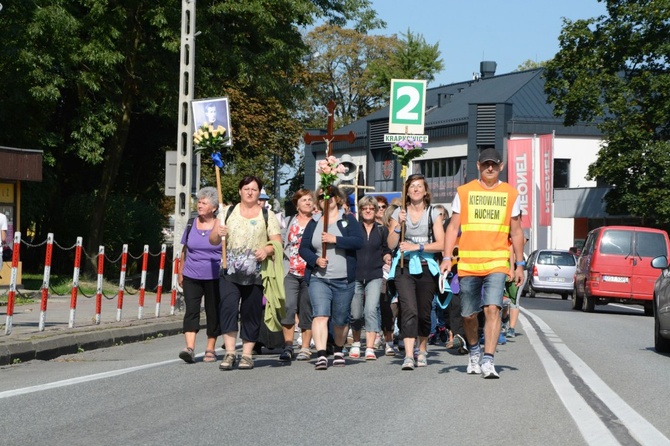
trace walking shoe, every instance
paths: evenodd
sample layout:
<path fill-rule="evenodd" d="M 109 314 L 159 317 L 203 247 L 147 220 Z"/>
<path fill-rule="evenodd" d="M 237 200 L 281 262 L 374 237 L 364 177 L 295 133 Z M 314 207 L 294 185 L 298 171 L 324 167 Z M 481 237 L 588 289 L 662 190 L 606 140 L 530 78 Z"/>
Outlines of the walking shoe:
<path fill-rule="evenodd" d="M 366 360 L 375 360 L 377 359 L 376 354 L 374 349 L 370 348 L 366 348 L 365 357 Z"/>
<path fill-rule="evenodd" d="M 503 333 L 501 332 L 499 336 L 498 343 L 498 345 L 505 345 L 507 341 L 506 338 L 505 333 Z"/>
<path fill-rule="evenodd" d="M 254 368 L 254 363 L 252 357 L 243 355 L 240 359 L 238 366 L 239 371 L 240 370 L 250 370 Z"/>
<path fill-rule="evenodd" d="M 361 343 L 359 342 L 354 342 L 351 347 L 349 351 L 349 357 L 356 359 L 360 358 L 360 349 Z"/>
<path fill-rule="evenodd" d="M 501 331 L 502 333 L 506 333 L 508 331 L 509 327 L 509 322 L 503 322 L 501 325 Z"/>
<path fill-rule="evenodd" d="M 340 367 L 345 366 L 345 359 L 344 354 L 340 352 L 335 352 L 334 355 L 333 362 L 333 366 L 338 367 Z"/>
<path fill-rule="evenodd" d="M 222 361 L 219 366 L 220 371 L 221 370 L 232 370 L 236 362 L 236 355 L 232 353 L 226 353 Z"/>
<path fill-rule="evenodd" d="M 289 362 L 293 359 L 294 355 L 293 346 L 290 347 L 286 346 L 280 355 L 279 357 L 279 361 L 284 362 Z"/>
<path fill-rule="evenodd" d="M 387 344 L 385 350 L 385 355 L 388 356 L 395 356 L 396 352 L 393 345 L 388 343 Z"/>
<path fill-rule="evenodd" d="M 374 341 L 373 348 L 376 350 L 380 348 L 383 343 L 382 339 L 379 333 L 377 333 Z"/>
<path fill-rule="evenodd" d="M 427 365 L 427 352 L 425 351 L 419 351 L 419 353 L 417 357 L 416 364 L 417 367 L 426 367 Z"/>
<path fill-rule="evenodd" d="M 179 358 L 186 362 L 187 363 L 195 363 L 195 358 L 193 349 L 189 347 L 185 347 L 179 354 Z"/>
<path fill-rule="evenodd" d="M 464 339 L 460 334 L 456 334 L 454 337 L 454 346 L 458 351 L 458 353 L 463 355 L 468 353 L 468 350 L 467 345 Z"/>
<path fill-rule="evenodd" d="M 308 349 L 301 349 L 296 357 L 297 362 L 298 361 L 306 361 L 310 359 L 311 359 L 311 351 Z"/>
<path fill-rule="evenodd" d="M 301 344 L 302 346 L 302 334 L 300 334 L 296 340 L 296 344 L 300 346 Z"/>
<path fill-rule="evenodd" d="M 481 364 L 481 369 L 482 377 L 486 379 L 499 379 L 499 376 L 492 361 L 486 361 Z"/>
<path fill-rule="evenodd" d="M 428 337 L 428 345 L 436 345 L 437 337 L 436 333 L 430 333 Z"/>
<path fill-rule="evenodd" d="M 469 362 L 467 368 L 467 373 L 470 374 L 481 374 L 480 360 L 481 354 L 482 353 L 476 353 L 470 352 L 469 357 Z"/>
<path fill-rule="evenodd" d="M 320 356 L 317 360 L 315 364 L 315 370 L 327 370 L 328 366 L 328 362 L 327 357 L 323 356 Z"/>
<path fill-rule="evenodd" d="M 513 328 L 509 328 L 506 334 L 506 337 L 509 338 L 514 338 L 516 336 L 515 329 Z"/>
<path fill-rule="evenodd" d="M 403 362 L 402 365 L 402 370 L 410 370 L 408 371 L 414 370 L 415 366 L 414 359 L 411 357 L 405 357 Z"/>

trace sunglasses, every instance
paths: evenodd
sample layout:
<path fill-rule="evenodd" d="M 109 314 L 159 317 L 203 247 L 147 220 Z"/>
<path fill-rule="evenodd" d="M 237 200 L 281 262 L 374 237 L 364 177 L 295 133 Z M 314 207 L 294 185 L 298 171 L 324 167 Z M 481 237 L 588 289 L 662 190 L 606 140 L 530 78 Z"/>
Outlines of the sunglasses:
<path fill-rule="evenodd" d="M 386 209 L 387 207 L 388 206 L 381 204 L 383 205 L 379 205 L 379 208 L 382 209 Z"/>

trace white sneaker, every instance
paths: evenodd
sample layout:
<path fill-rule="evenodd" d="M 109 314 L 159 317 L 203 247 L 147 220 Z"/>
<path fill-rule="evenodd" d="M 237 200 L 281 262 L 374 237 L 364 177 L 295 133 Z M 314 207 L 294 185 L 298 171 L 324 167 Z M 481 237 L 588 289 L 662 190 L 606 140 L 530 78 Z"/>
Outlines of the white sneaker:
<path fill-rule="evenodd" d="M 494 363 L 491 361 L 486 361 L 481 364 L 481 369 L 482 377 L 486 379 L 499 379 L 499 375 L 497 373 L 495 369 Z"/>
<path fill-rule="evenodd" d="M 361 343 L 359 342 L 353 342 L 350 350 L 349 351 L 349 357 L 357 359 L 358 358 L 360 358 L 360 347 Z"/>
<path fill-rule="evenodd" d="M 470 374 L 481 374 L 481 370 L 480 361 L 481 353 L 474 353 L 470 352 L 469 357 L 469 362 L 467 368 L 467 373 Z"/>
<path fill-rule="evenodd" d="M 380 348 L 382 344 L 382 339 L 379 333 L 378 332 L 375 338 L 373 346 L 375 350 Z"/>
<path fill-rule="evenodd" d="M 302 344 L 302 335 L 300 334 L 296 340 L 296 344 L 299 346 L 303 345 Z"/>

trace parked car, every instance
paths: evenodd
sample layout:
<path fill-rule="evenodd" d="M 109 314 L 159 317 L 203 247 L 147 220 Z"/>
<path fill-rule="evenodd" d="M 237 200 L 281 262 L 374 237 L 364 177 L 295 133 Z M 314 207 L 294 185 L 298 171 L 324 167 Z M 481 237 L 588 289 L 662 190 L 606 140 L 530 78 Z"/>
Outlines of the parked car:
<path fill-rule="evenodd" d="M 523 292 L 534 298 L 537 292 L 560 294 L 563 299 L 567 299 L 573 292 L 574 286 L 574 279 L 576 264 L 576 259 L 572 253 L 566 250 L 551 250 L 550 249 L 533 251 L 527 261 L 528 280 Z"/>
<path fill-rule="evenodd" d="M 654 315 L 654 342 L 656 351 L 660 353 L 670 353 L 670 271 L 667 256 L 661 256 L 654 258 L 651 262 L 651 267 L 663 270 L 654 285 L 653 305 Z"/>
<path fill-rule="evenodd" d="M 646 316 L 653 316 L 653 292 L 658 273 L 651 265 L 651 260 L 656 257 L 668 255 L 669 240 L 666 231 L 653 228 L 626 226 L 604 226 L 590 231 L 587 238 L 577 265 L 575 285 L 572 301 L 572 308 L 590 312 L 594 311 L 595 305 L 602 305 L 612 302 L 642 305 Z"/>

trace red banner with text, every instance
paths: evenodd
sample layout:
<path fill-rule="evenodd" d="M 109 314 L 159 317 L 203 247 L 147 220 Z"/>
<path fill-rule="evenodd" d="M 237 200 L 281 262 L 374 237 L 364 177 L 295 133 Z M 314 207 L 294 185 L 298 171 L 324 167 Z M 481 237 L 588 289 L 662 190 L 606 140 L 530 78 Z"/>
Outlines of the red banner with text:
<path fill-rule="evenodd" d="M 521 222 L 523 228 L 527 229 L 531 227 L 532 204 L 533 183 L 532 164 L 533 140 L 529 138 L 527 139 L 517 139 L 508 141 L 508 180 L 509 184 L 516 188 L 519 193 L 519 197 L 522 215 Z"/>
<path fill-rule="evenodd" d="M 553 186 L 553 134 L 549 134 L 539 136 L 539 155 L 540 191 L 538 203 L 539 221 L 539 226 L 551 226 L 552 222 Z"/>

